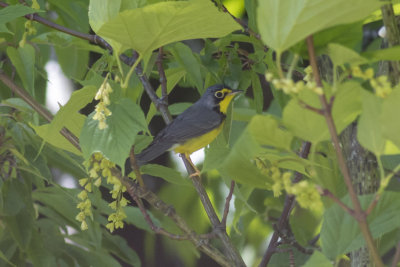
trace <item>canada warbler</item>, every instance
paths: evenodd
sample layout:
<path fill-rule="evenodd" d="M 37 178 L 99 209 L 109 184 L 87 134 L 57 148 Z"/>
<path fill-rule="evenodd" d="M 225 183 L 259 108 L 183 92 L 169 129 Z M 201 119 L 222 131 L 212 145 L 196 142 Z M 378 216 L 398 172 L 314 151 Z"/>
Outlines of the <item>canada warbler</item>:
<path fill-rule="evenodd" d="M 136 156 L 137 163 L 141 165 L 159 156 L 167 150 L 173 150 L 177 153 L 182 153 L 187 156 L 212 142 L 221 131 L 226 117 L 226 113 L 229 105 L 232 100 L 237 93 L 242 92 L 239 90 L 233 90 L 223 85 L 215 85 L 208 88 L 201 98 L 178 116 L 157 135 L 149 146 Z"/>

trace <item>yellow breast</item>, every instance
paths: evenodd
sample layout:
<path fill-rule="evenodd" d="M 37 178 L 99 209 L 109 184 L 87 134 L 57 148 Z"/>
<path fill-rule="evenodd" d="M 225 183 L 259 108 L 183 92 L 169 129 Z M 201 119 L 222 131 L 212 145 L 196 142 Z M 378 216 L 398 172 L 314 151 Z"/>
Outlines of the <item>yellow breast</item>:
<path fill-rule="evenodd" d="M 206 146 L 212 142 L 218 135 L 221 131 L 223 127 L 224 123 L 220 123 L 222 124 L 215 129 L 201 136 L 196 137 L 191 139 L 180 145 L 175 148 L 174 147 L 174 152 L 177 153 L 183 153 L 189 155 L 198 150 Z"/>

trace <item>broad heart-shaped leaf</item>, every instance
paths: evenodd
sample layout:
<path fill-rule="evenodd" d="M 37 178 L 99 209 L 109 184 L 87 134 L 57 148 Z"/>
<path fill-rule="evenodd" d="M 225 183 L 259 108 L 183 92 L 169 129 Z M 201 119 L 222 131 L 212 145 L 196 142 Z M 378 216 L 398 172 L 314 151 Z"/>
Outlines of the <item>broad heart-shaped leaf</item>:
<path fill-rule="evenodd" d="M 361 145 L 367 149 L 379 155 L 384 152 L 385 144 L 385 139 L 382 132 L 381 118 L 382 110 L 382 106 L 383 100 L 375 95 L 367 91 L 363 90 L 362 94 L 363 104 L 363 109 L 358 125 L 357 138 Z M 396 124 L 397 116 L 396 119 L 392 124 Z"/>
<path fill-rule="evenodd" d="M 265 150 L 265 148 L 274 148 L 278 150 L 290 150 L 290 146 L 292 139 L 292 135 L 287 131 L 280 128 L 277 121 L 270 116 L 256 115 L 253 118 L 240 136 L 227 155 L 219 168 L 229 177 L 241 183 L 261 188 L 269 188 L 271 182 L 270 178 L 263 175 L 253 162 L 253 159 Z"/>
<path fill-rule="evenodd" d="M 34 77 L 35 51 L 33 47 L 29 44 L 25 44 L 25 46 L 16 48 L 9 46 L 7 48 L 7 54 L 12 62 L 26 90 L 34 97 Z"/>
<path fill-rule="evenodd" d="M 258 28 L 264 43 L 276 50 L 282 52 L 312 34 L 322 30 L 333 26 L 355 22 L 361 20 L 380 7 L 382 3 L 377 0 L 355 0 L 351 1 L 345 0 L 287 0 L 283 1 L 271 0 L 258 0 L 257 21 Z"/>
<path fill-rule="evenodd" d="M 400 124 L 399 120 L 400 108 L 400 88 L 396 88 L 384 101 L 383 103 L 381 120 L 379 125 L 381 125 L 384 136 L 391 140 L 397 147 L 400 147 Z"/>
<path fill-rule="evenodd" d="M 5 25 L 6 23 L 11 21 L 24 15 L 32 13 L 42 12 L 44 11 L 34 9 L 27 6 L 17 5 L 11 5 L 13 6 L 8 6 L 0 10 L 0 32 L 6 32 L 11 33 L 7 28 Z"/>
<path fill-rule="evenodd" d="M 315 143 L 321 141 L 330 139 L 329 133 L 325 119 L 323 116 L 305 108 L 300 101 L 302 101 L 310 106 L 317 108 L 321 108 L 320 102 L 317 95 L 310 91 L 307 90 L 300 93 L 299 99 L 292 99 L 285 108 L 283 112 L 283 121 L 287 128 L 292 131 L 292 133 L 301 138 Z M 332 114 L 338 134 L 357 117 L 361 111 L 360 92 L 361 88 L 360 84 L 353 82 L 346 82 L 346 83 L 339 85 L 339 90 L 336 95 L 332 110 Z"/>
<path fill-rule="evenodd" d="M 328 44 L 328 54 L 334 64 L 334 65 L 339 66 L 349 63 L 356 65 L 360 65 L 363 64 L 368 63 L 368 60 L 360 55 L 355 51 L 347 47 L 335 43 L 332 43 Z"/>
<path fill-rule="evenodd" d="M 65 137 L 60 134 L 60 131 L 64 126 L 76 136 L 79 136 L 86 117 L 78 112 L 78 111 L 91 102 L 97 90 L 96 86 L 86 86 L 72 94 L 70 99 L 65 106 L 62 107 L 55 116 L 51 123 L 39 126 L 35 126 L 31 125 L 39 136 L 49 143 L 56 147 L 63 149 L 81 156 L 81 152 L 68 141 Z"/>
<path fill-rule="evenodd" d="M 109 106 L 109 109 L 112 113 L 112 115 L 107 117 L 106 122 L 108 126 L 106 129 L 100 130 L 98 127 L 98 121 L 93 120 L 94 112 L 88 116 L 82 129 L 80 136 L 80 142 L 84 158 L 88 160 L 93 152 L 101 152 L 106 158 L 122 167 L 123 170 L 125 160 L 128 158 L 131 147 L 134 143 L 138 132 L 143 131 L 147 131 L 147 125 L 142 111 L 138 105 L 134 103 L 129 99 L 123 98 Z"/>
<path fill-rule="evenodd" d="M 340 207 L 338 205 L 334 205 L 325 211 L 321 233 L 322 252 L 329 258 L 334 259 L 339 255 L 341 255 L 355 250 L 366 244 L 365 243 L 363 236 L 358 225 L 357 221 Z M 368 222 L 373 238 L 377 238 L 399 227 L 400 215 L 399 211 L 400 207 L 400 193 L 394 192 L 384 192 L 379 200 L 377 205 L 368 217 Z M 368 207 L 374 195 L 364 195 L 358 197 L 364 210 Z M 347 196 L 341 200 L 351 206 L 348 196 Z"/>
<path fill-rule="evenodd" d="M 167 44 L 182 40 L 202 38 L 216 38 L 224 36 L 241 28 L 227 13 L 219 11 L 213 2 L 201 0 L 193 0 L 191 1 L 171 1 L 158 3 L 135 9 L 122 12 L 116 17 L 105 23 L 97 33 L 102 37 L 112 39 L 120 43 L 125 49 L 132 48 L 139 52 L 139 54 L 144 55 L 153 50 Z"/>

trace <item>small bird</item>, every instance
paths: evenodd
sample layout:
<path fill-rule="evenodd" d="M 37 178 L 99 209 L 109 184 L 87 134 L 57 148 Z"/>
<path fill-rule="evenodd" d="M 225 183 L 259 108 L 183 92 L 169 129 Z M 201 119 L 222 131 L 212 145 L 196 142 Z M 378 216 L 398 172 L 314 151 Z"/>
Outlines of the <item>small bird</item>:
<path fill-rule="evenodd" d="M 139 166 L 157 157 L 168 150 L 172 150 L 176 153 L 181 153 L 186 155 L 196 172 L 194 175 L 199 174 L 198 170 L 190 160 L 189 155 L 198 150 L 206 146 L 214 140 L 223 128 L 227 110 L 230 103 L 236 94 L 243 92 L 240 90 L 234 90 L 222 85 L 217 84 L 208 88 L 201 98 L 191 106 L 179 115 L 154 138 L 151 144 L 135 157 Z"/>

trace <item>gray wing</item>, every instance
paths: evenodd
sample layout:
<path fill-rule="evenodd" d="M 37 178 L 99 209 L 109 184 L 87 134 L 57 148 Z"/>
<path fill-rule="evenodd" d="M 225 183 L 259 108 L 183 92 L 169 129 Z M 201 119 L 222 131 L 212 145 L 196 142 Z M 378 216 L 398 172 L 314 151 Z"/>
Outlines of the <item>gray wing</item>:
<path fill-rule="evenodd" d="M 207 108 L 203 108 L 196 103 L 181 114 L 161 131 L 154 139 L 152 143 L 144 150 L 136 156 L 139 166 L 157 157 L 177 144 L 182 143 L 190 139 L 204 134 L 218 127 L 223 121 L 225 116 Z"/>

